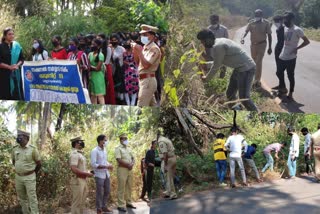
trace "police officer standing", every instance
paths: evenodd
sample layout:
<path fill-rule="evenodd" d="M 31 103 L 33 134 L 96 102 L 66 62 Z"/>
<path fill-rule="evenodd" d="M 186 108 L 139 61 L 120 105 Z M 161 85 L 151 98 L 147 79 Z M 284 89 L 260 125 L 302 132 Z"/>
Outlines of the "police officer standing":
<path fill-rule="evenodd" d="M 169 139 L 164 137 L 160 135 L 160 132 L 158 132 L 157 139 L 158 139 L 159 151 L 159 156 L 162 160 L 161 164 L 161 168 L 166 174 L 166 191 L 164 192 L 165 196 L 165 198 L 169 198 L 172 200 L 177 198 L 177 195 L 175 189 L 174 182 L 174 178 L 176 171 L 176 157 L 174 151 L 174 147 L 172 143 Z"/>
<path fill-rule="evenodd" d="M 241 38 L 241 43 L 244 44 L 244 39 L 250 31 L 251 35 L 251 55 L 256 64 L 255 86 L 260 87 L 261 85 L 262 67 L 262 63 L 263 59 L 266 49 L 267 45 L 267 41 L 266 40 L 268 35 L 268 54 L 271 55 L 272 51 L 272 37 L 271 24 L 265 19 L 263 19 L 263 12 L 260 8 L 255 11 L 255 19 L 247 25 L 247 27 L 244 35 L 242 39 Z"/>
<path fill-rule="evenodd" d="M 156 104 L 155 96 L 154 95 L 157 90 L 157 81 L 155 76 L 155 72 L 156 72 L 159 66 L 161 58 L 161 51 L 155 42 L 156 33 L 158 30 L 158 28 L 152 26 L 146 25 L 141 25 L 142 30 L 140 32 L 141 37 L 141 41 L 144 45 L 143 49 L 138 45 L 134 45 L 134 53 L 139 59 L 139 65 L 138 69 L 139 73 L 139 86 L 138 105 L 139 107 L 146 106 L 155 106 Z"/>
<path fill-rule="evenodd" d="M 81 137 L 76 137 L 78 138 L 71 139 L 72 147 L 73 148 L 71 152 L 70 159 L 70 164 L 71 170 L 73 173 L 71 181 L 72 197 L 72 202 L 71 213 L 74 214 L 82 214 L 84 211 L 85 204 L 85 200 L 87 195 L 87 184 L 86 179 L 87 177 L 91 177 L 94 175 L 88 172 L 87 173 L 86 163 L 86 159 L 84 155 L 82 150 L 85 146 L 84 141 Z"/>
<path fill-rule="evenodd" d="M 220 24 L 220 19 L 219 15 L 214 14 L 210 16 L 210 24 L 208 27 L 208 29 L 212 31 L 214 34 L 215 38 L 227 38 L 228 40 L 229 36 L 228 29 L 224 25 Z M 224 78 L 226 73 L 226 68 L 225 66 L 221 66 L 220 71 L 220 78 Z M 206 52 L 211 51 L 206 49 Z M 212 60 L 214 59 L 210 59 L 207 61 Z"/>
<path fill-rule="evenodd" d="M 129 208 L 136 209 L 136 208 L 132 203 L 131 195 L 132 191 L 132 184 L 133 180 L 132 170 L 135 163 L 134 157 L 128 147 L 129 143 L 127 136 L 125 134 L 121 134 L 119 138 L 120 138 L 120 144 L 115 150 L 115 157 L 118 163 L 117 175 L 118 185 L 118 210 L 122 212 L 126 212 L 127 211 L 125 207 L 125 206 Z"/>
<path fill-rule="evenodd" d="M 41 166 L 40 156 L 35 146 L 28 143 L 30 138 L 30 133 L 18 129 L 17 139 L 16 140 L 19 145 L 14 146 L 12 153 L 13 164 L 15 167 L 16 176 L 15 177 L 15 184 L 18 197 L 22 210 L 23 214 L 39 214 L 37 195 L 36 194 L 36 173 L 40 170 Z"/>

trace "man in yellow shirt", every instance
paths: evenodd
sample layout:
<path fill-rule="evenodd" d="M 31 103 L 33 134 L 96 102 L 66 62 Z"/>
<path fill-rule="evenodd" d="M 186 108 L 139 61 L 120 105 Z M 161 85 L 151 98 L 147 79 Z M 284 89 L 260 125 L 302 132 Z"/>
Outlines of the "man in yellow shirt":
<path fill-rule="evenodd" d="M 223 187 L 227 186 L 227 184 L 223 182 L 226 174 L 227 165 L 225 149 L 224 145 L 226 141 L 225 138 L 224 134 L 220 133 L 215 137 L 217 138 L 214 142 L 213 144 L 214 158 L 216 166 L 217 175 L 219 180 L 219 186 Z"/>

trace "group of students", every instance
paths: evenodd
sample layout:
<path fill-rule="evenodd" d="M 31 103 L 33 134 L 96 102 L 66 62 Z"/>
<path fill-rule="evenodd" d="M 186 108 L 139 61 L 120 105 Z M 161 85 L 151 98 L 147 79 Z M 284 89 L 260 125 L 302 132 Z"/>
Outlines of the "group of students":
<path fill-rule="evenodd" d="M 228 29 L 220 23 L 219 16 L 215 14 L 210 16 L 210 25 L 206 28 L 197 33 L 197 38 L 205 48 L 203 56 L 207 62 L 201 69 L 205 71 L 201 78 L 206 82 L 210 81 L 219 70 L 220 72 L 220 78 L 225 78 L 226 66 L 234 69 L 230 77 L 228 88 L 226 92 L 227 98 L 231 100 L 241 99 L 243 104 L 247 110 L 254 111 L 258 110 L 256 106 L 250 98 L 252 85 L 257 88 L 261 87 L 262 69 L 263 59 L 268 45 L 267 54 L 272 55 L 272 38 L 271 23 L 267 20 L 263 18 L 263 11 L 259 9 L 254 12 L 254 18 L 250 21 L 240 42 L 244 45 L 244 39 L 250 32 L 250 39 L 251 43 L 250 48 L 251 52 L 251 56 L 236 42 L 229 39 Z M 283 15 L 274 17 L 274 22 L 277 29 L 276 31 L 278 40 L 274 52 L 277 69 L 276 74 L 279 80 L 279 84 L 272 89 L 278 90 L 279 94 L 287 94 L 289 99 L 293 99 L 293 95 L 295 84 L 295 80 L 294 75 L 298 51 L 308 45 L 310 42 L 301 29 L 294 24 L 295 15 L 291 12 L 285 12 Z M 285 83 L 284 71 L 287 71 L 290 87 L 288 92 Z M 241 107 L 236 105 L 234 108 L 238 109 Z M 300 40 L 304 41 L 299 44 Z"/>
<path fill-rule="evenodd" d="M 224 182 L 227 170 L 227 157 L 229 156 L 231 187 L 235 188 L 235 165 L 236 161 L 240 169 L 243 186 L 248 186 L 247 181 L 244 164 L 244 161 L 252 169 L 258 182 L 262 182 L 259 172 L 254 161 L 253 157 L 257 150 L 257 144 L 248 145 L 246 141 L 242 135 L 238 133 L 238 127 L 233 127 L 231 130 L 231 135 L 225 141 L 225 136 L 221 133 L 217 134 L 216 139 L 213 144 L 213 149 L 217 175 L 219 182 L 219 186 L 224 187 L 228 185 Z M 313 168 L 312 159 L 312 142 L 316 147 L 316 143 L 320 140 L 318 139 L 320 128 L 319 124 L 318 130 L 315 134 L 311 135 L 306 127 L 301 129 L 301 133 L 305 136 L 305 140 L 303 152 L 306 167 L 306 171 L 303 175 L 309 176 L 314 174 L 317 179 L 320 180 L 320 167 L 318 153 L 318 149 L 314 146 L 315 164 Z M 295 178 L 297 171 L 297 160 L 299 156 L 299 149 L 300 141 L 298 135 L 293 127 L 287 128 L 287 133 L 291 138 L 287 163 L 290 179 Z M 277 160 L 279 160 L 278 153 L 288 145 L 285 141 L 281 143 L 274 143 L 267 146 L 262 150 L 267 162 L 261 172 L 264 174 L 269 167 L 272 172 L 273 170 L 274 161 L 272 155 L 273 151 Z"/>
<path fill-rule="evenodd" d="M 76 60 L 79 66 L 80 75 L 83 83 L 83 87 L 89 90 L 91 102 L 93 104 L 102 104 L 137 105 L 140 78 L 138 69 L 140 58 L 134 51 L 134 47 L 139 45 L 140 49 L 145 45 L 140 36 L 139 32 L 134 32 L 124 33 L 113 33 L 109 38 L 103 33 L 96 34 L 92 33 L 86 35 L 80 34 L 68 40 L 68 46 L 64 48 L 62 38 L 58 35 L 52 37 L 51 41 L 53 48 L 50 52 L 46 49 L 40 39 L 34 39 L 31 50 L 32 61 L 53 60 Z M 3 37 L 0 46 L 0 78 L 1 88 L 0 99 L 19 100 L 23 100 L 23 93 L 20 67 L 23 63 L 25 59 L 22 52 L 22 48 L 18 42 L 14 41 L 14 31 L 10 28 L 6 28 L 3 32 Z M 161 92 L 163 85 L 162 75 L 164 71 L 164 50 L 166 43 L 166 36 L 159 33 L 155 33 L 154 43 L 158 46 L 161 52 L 161 61 L 155 74 L 157 82 L 157 86 L 155 94 L 155 98 L 158 105 L 160 104 Z"/>
<path fill-rule="evenodd" d="M 140 39 L 139 32 L 124 33 L 120 32 L 114 33 L 108 38 L 104 33 L 94 34 L 92 33 L 85 36 L 82 33 L 69 40 L 69 46 L 66 48 L 62 46 L 62 38 L 59 36 L 54 36 L 51 41 L 54 48 L 50 54 L 52 59 L 69 60 L 77 60 L 79 66 L 84 88 L 88 88 L 91 96 L 91 102 L 94 104 L 112 104 L 129 105 L 133 106 L 137 104 L 138 93 L 139 89 L 139 75 L 138 71 L 139 61 L 138 57 L 134 54 L 133 47 L 134 44 L 145 46 Z M 33 61 L 51 59 L 48 53 L 44 48 L 40 40 L 35 39 L 33 43 L 32 53 Z M 161 66 L 159 66 L 156 74 L 158 86 L 156 94 L 157 102 L 160 102 L 162 82 L 162 75 Z M 157 33 L 155 42 L 163 53 L 166 42 L 165 37 Z"/>

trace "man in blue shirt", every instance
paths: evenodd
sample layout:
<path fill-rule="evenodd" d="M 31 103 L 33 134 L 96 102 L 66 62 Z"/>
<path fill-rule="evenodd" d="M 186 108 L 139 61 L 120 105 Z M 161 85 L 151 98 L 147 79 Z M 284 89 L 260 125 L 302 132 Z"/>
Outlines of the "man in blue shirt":
<path fill-rule="evenodd" d="M 245 161 L 254 171 L 258 182 L 262 182 L 262 181 L 259 174 L 258 170 L 253 159 L 252 159 L 254 154 L 256 153 L 257 145 L 255 144 L 251 144 L 249 147 L 248 145 L 247 152 L 244 153 L 243 157 Z"/>

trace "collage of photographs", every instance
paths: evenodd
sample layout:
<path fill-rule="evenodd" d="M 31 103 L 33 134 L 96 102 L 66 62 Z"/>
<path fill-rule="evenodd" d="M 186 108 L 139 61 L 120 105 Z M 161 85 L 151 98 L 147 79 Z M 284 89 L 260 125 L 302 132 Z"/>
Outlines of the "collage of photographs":
<path fill-rule="evenodd" d="M 283 214 L 320 213 L 320 84 L 319 59 L 320 41 L 320 0 L 85 0 L 0 0 L 0 28 L 1 32 L 0 51 L 0 214 L 104 214 L 108 213 L 155 214 L 224 214 L 237 212 L 254 214 L 275 213 Z"/>

